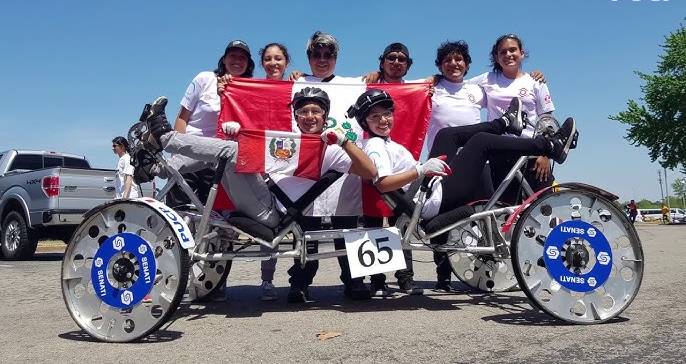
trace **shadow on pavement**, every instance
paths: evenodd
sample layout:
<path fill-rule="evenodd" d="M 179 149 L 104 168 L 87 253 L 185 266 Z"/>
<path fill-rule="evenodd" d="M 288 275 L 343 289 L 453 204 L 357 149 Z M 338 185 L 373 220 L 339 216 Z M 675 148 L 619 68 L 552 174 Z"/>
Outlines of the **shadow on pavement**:
<path fill-rule="evenodd" d="M 487 293 L 469 290 L 467 286 L 459 284 L 454 285 L 461 291 L 447 293 L 430 289 L 434 282 L 417 282 L 425 289 L 423 296 L 411 296 L 395 290 L 392 297 L 358 301 L 351 300 L 343 297 L 343 286 L 310 286 L 310 293 L 314 302 L 291 304 L 286 302 L 288 287 L 277 288 L 279 300 L 268 302 L 259 301 L 260 289 L 256 286 L 232 286 L 227 289 L 228 300 L 221 302 L 193 303 L 183 303 L 173 319 L 200 320 L 208 316 L 223 315 L 228 318 L 261 317 L 264 313 L 275 312 L 297 312 L 313 310 L 332 310 L 349 313 L 361 312 L 406 311 L 422 310 L 439 311 L 456 311 L 465 306 L 483 306 L 503 310 L 505 314 L 483 317 L 482 320 L 506 324 L 535 325 L 566 325 L 566 323 L 559 321 L 540 311 L 533 309 L 527 298 L 516 293 Z"/>
<path fill-rule="evenodd" d="M 154 332 L 146 337 L 131 343 L 161 343 L 174 341 L 182 337 L 184 333 L 177 331 L 160 330 Z M 90 336 L 87 332 L 81 330 L 79 331 L 75 331 L 59 334 L 58 337 L 68 340 L 85 342 L 104 343 L 104 342 L 94 337 Z"/>
<path fill-rule="evenodd" d="M 62 260 L 64 255 L 63 252 L 58 252 L 60 253 L 55 252 L 45 253 L 37 252 L 31 259 L 31 260 L 36 261 L 60 261 Z"/>

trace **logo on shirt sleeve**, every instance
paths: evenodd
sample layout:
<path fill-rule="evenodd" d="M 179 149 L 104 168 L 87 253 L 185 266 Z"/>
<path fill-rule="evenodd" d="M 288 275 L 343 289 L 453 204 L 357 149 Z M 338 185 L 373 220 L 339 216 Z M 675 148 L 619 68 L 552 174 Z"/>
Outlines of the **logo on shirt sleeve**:
<path fill-rule="evenodd" d="M 551 97 L 550 95 L 545 95 L 544 99 L 544 103 L 549 104 L 552 102 Z"/>

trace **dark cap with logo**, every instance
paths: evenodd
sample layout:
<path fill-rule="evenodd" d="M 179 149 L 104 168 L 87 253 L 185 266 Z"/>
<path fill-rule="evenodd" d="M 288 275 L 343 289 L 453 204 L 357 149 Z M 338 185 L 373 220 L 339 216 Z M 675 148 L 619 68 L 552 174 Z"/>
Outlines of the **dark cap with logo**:
<path fill-rule="evenodd" d="M 382 57 L 386 57 L 387 54 L 393 52 L 401 52 L 406 55 L 405 56 L 409 58 L 410 54 L 408 49 L 404 44 L 397 42 L 389 44 L 383 51 Z"/>
<path fill-rule="evenodd" d="M 241 40 L 232 40 L 227 46 L 225 50 L 225 55 L 230 49 L 235 48 L 240 49 L 244 51 L 249 55 L 247 56 L 251 56 L 251 53 L 247 43 Z"/>

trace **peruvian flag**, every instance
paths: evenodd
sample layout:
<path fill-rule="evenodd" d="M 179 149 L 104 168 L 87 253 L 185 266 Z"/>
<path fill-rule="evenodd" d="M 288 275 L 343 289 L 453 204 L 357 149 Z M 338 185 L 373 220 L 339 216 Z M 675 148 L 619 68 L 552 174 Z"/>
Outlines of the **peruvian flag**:
<path fill-rule="evenodd" d="M 266 130 L 249 130 L 241 129 L 238 138 L 238 152 L 236 166 L 236 172 L 245 173 L 278 173 L 288 175 L 293 175 L 315 180 L 320 179 L 322 158 L 325 146 L 318 135 L 311 135 L 289 132 Z"/>
<path fill-rule="evenodd" d="M 316 87 L 326 91 L 331 101 L 331 108 L 327 122 L 327 126 L 341 128 L 348 136 L 352 135 L 359 144 L 365 136 L 355 119 L 349 119 L 344 116 L 347 110 L 366 89 L 375 88 L 384 90 L 390 94 L 394 101 L 394 124 L 391 139 L 404 146 L 418 159 L 423 146 L 431 110 L 431 102 L 428 92 L 430 85 L 426 83 L 380 84 L 365 84 L 358 78 L 336 77 L 330 82 L 302 82 L 263 80 L 236 78 L 229 82 L 221 99 L 221 107 L 217 132 L 218 137 L 226 138 L 221 128 L 221 123 L 227 121 L 238 121 L 241 125 L 241 135 L 247 129 L 254 130 L 290 132 L 299 133 L 291 105 L 292 95 L 306 87 Z M 391 211 L 382 200 L 374 187 L 365 182 L 361 185 L 362 213 L 369 216 L 391 216 Z M 218 203 L 215 207 L 231 207 L 225 193 L 218 193 Z M 270 157 L 267 142 L 262 142 L 262 157 L 266 162 Z M 239 139 L 239 161 L 242 147 L 242 141 Z M 253 167 L 259 170 L 263 167 Z"/>

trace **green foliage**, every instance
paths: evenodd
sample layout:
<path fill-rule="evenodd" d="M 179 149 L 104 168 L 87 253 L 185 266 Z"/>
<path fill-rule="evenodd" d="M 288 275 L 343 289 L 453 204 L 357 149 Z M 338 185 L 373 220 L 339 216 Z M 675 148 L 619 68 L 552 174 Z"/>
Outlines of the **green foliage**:
<path fill-rule="evenodd" d="M 633 100 L 628 101 L 626 110 L 608 118 L 630 125 L 626 137 L 633 145 L 647 147 L 652 161 L 658 160 L 662 166 L 671 169 L 680 167 L 686 172 L 686 29 L 682 25 L 679 29 L 665 38 L 664 53 L 660 57 L 656 73 L 650 74 L 635 72 L 645 83 L 641 88 L 643 95 L 643 106 Z"/>

